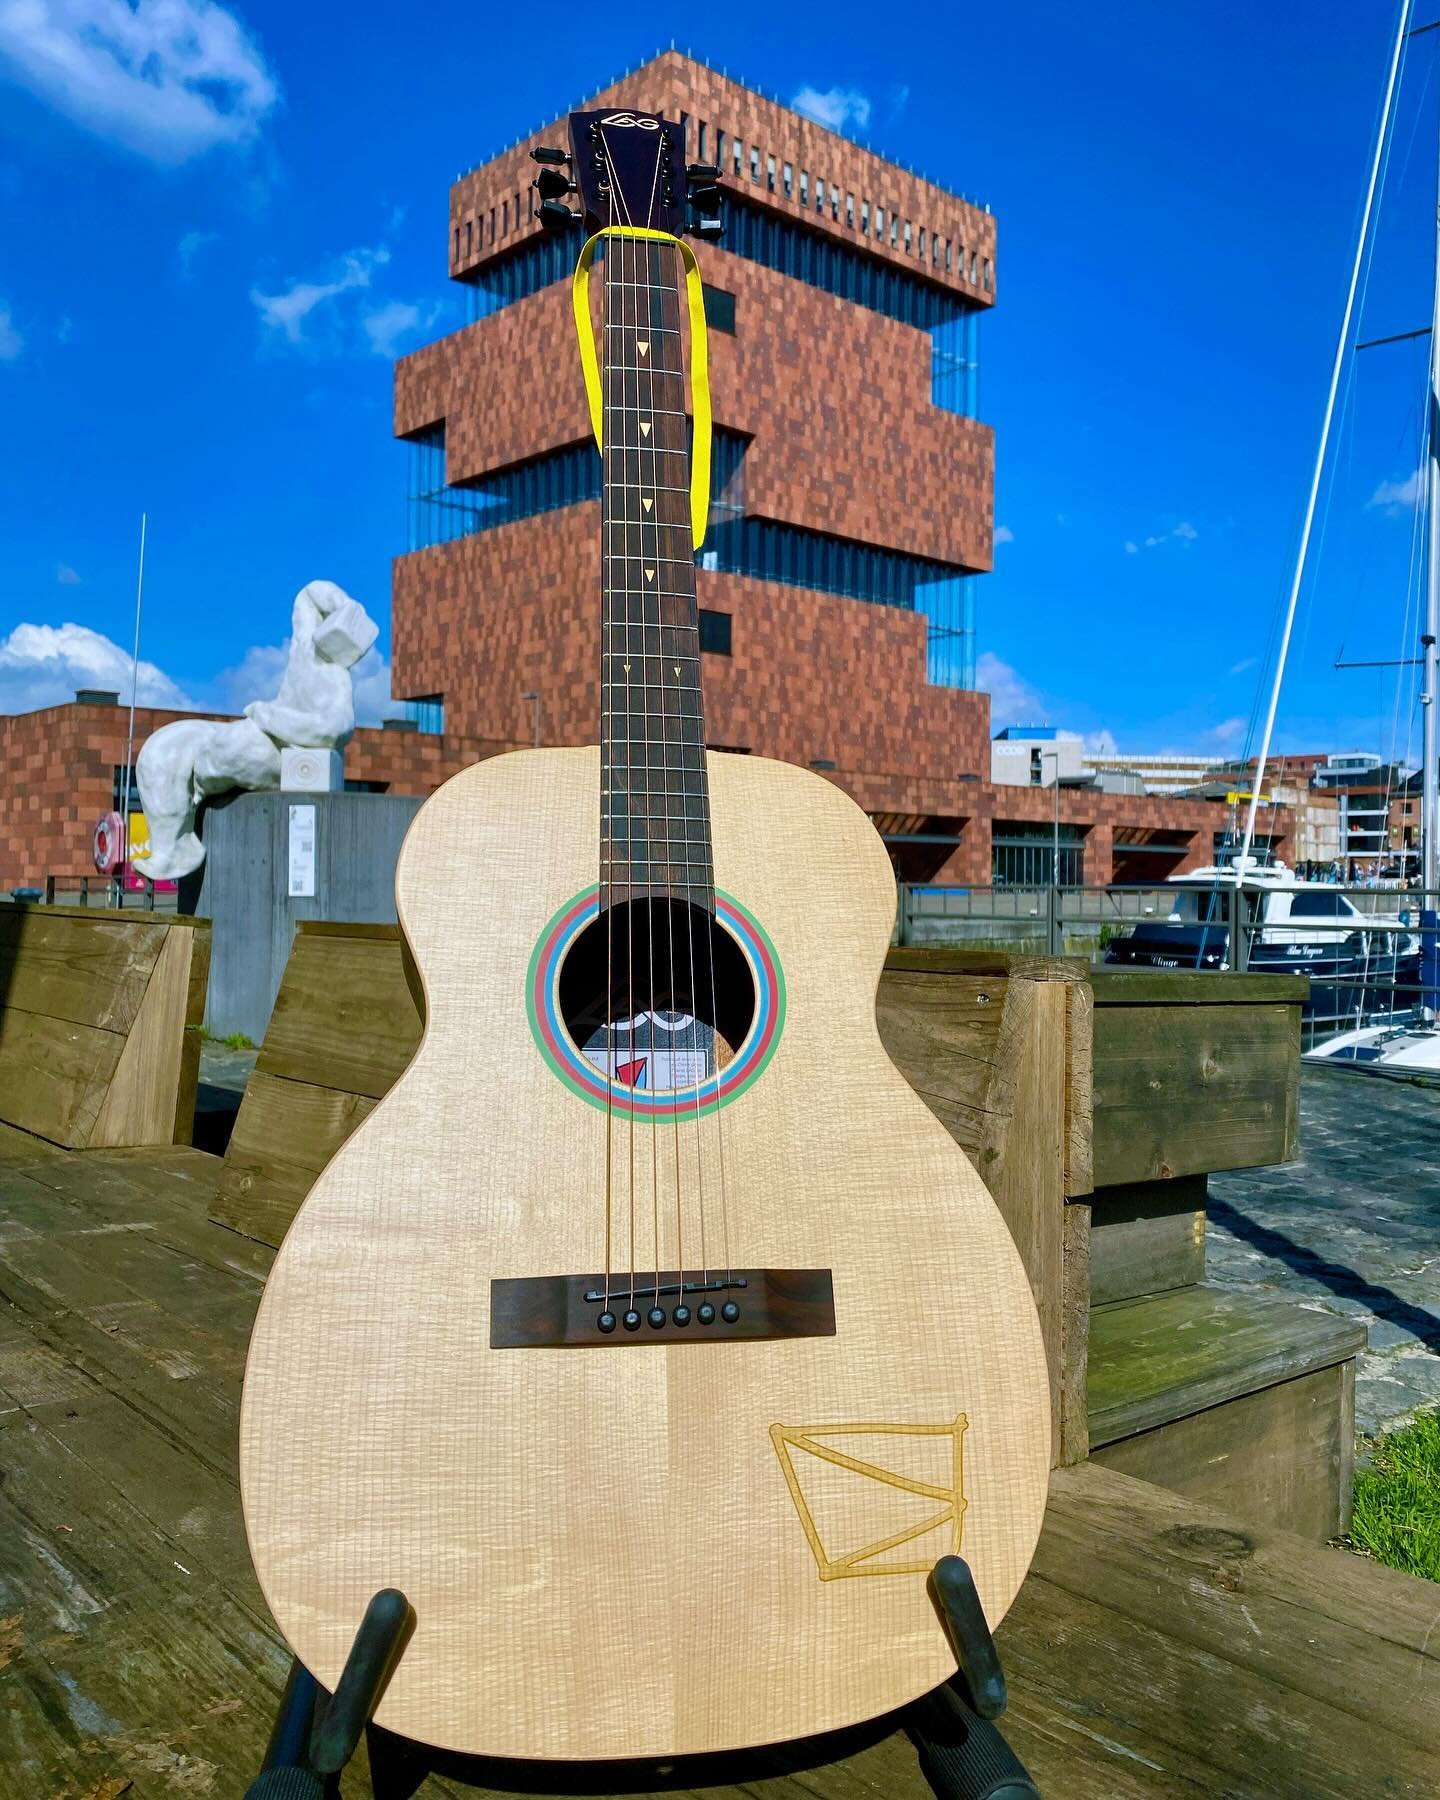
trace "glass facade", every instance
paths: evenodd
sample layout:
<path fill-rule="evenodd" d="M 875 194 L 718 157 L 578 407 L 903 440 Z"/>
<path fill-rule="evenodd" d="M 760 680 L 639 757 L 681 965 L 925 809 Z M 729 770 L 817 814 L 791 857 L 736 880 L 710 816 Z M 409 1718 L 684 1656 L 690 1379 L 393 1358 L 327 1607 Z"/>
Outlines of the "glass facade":
<path fill-rule="evenodd" d="M 928 679 L 941 686 L 972 687 L 974 679 L 973 578 L 953 566 L 743 514 L 743 462 L 749 439 L 718 429 L 713 438 L 711 522 L 699 560 L 704 570 L 739 574 L 924 613 L 929 623 Z M 409 549 L 422 549 L 538 513 L 601 497 L 601 462 L 590 443 L 569 446 L 492 475 L 473 487 L 447 487 L 443 425 L 413 437 Z"/>
<path fill-rule="evenodd" d="M 727 194 L 725 249 L 775 271 L 930 333 L 932 341 L 932 404 L 975 418 L 978 404 L 978 310 L 967 299 L 800 223 L 765 213 Z M 577 246 L 571 232 L 538 237 L 464 281 L 469 293 L 468 319 L 472 323 L 572 274 Z"/>
<path fill-rule="evenodd" d="M 442 735 L 444 731 L 444 704 L 443 695 L 429 695 L 402 702 L 403 715 L 421 731 L 429 734 Z"/>

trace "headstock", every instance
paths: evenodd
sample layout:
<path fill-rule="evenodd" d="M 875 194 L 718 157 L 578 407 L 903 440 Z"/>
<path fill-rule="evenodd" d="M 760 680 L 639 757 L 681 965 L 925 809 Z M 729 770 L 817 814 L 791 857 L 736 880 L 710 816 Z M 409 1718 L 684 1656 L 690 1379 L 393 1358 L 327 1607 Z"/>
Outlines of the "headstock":
<path fill-rule="evenodd" d="M 541 168 L 533 185 L 540 196 L 539 218 L 546 229 L 565 229 L 582 222 L 588 234 L 612 225 L 627 225 L 714 240 L 722 234 L 720 169 L 710 164 L 685 164 L 681 131 L 661 115 L 620 107 L 569 115 L 570 151 L 540 146 L 530 153 Z M 570 193 L 578 194 L 582 211 L 574 212 L 566 202 Z"/>

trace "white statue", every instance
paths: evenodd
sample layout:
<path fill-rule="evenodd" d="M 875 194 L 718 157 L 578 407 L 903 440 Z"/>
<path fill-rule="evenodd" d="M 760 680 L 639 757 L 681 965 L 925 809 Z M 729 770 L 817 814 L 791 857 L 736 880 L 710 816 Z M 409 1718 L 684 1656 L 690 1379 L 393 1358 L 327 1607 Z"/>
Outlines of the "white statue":
<path fill-rule="evenodd" d="M 149 831 L 150 852 L 142 871 L 149 880 L 176 879 L 200 867 L 206 852 L 195 830 L 195 812 L 202 798 L 235 788 L 264 789 L 279 786 L 282 748 L 340 749 L 355 729 L 352 668 L 375 642 L 379 628 L 360 605 L 334 583 L 315 580 L 301 589 L 294 602 L 289 657 L 279 692 L 273 700 L 248 703 L 243 718 L 232 721 L 184 720 L 165 725 L 148 738 L 137 757 L 136 780 Z"/>

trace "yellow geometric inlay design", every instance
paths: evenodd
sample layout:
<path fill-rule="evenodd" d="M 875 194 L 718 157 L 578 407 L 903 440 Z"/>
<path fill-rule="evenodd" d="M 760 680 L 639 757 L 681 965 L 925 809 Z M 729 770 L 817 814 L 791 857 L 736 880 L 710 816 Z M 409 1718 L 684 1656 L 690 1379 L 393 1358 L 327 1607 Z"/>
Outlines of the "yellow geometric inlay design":
<path fill-rule="evenodd" d="M 935 1560 L 875 1563 L 874 1559 L 948 1523 L 953 1526 L 951 1553 L 960 1552 L 963 1518 L 967 1503 L 963 1490 L 963 1437 L 969 1418 L 962 1412 L 950 1424 L 938 1425 L 865 1423 L 813 1426 L 770 1425 L 770 1436 L 822 1581 L 872 1575 L 929 1574 Z M 827 1552 L 796 1474 L 792 1454 L 799 1452 L 896 1489 L 945 1502 L 935 1514 L 890 1536 L 836 1556 Z M 862 1435 L 948 1437 L 953 1439 L 951 1486 L 928 1484 L 873 1462 L 852 1456 L 823 1441 L 832 1437 Z"/>

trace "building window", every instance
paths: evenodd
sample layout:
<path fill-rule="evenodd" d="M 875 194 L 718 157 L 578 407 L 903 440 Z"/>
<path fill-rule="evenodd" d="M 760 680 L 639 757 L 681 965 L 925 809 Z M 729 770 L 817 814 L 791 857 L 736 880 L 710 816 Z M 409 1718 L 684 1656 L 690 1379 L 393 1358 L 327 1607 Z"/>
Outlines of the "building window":
<path fill-rule="evenodd" d="M 836 185 L 832 183 L 830 187 L 831 217 L 838 222 L 840 218 L 840 191 Z"/>
<path fill-rule="evenodd" d="M 972 285 L 976 284 L 978 280 L 978 254 L 973 248 L 970 253 L 969 264 L 969 280 Z"/>
<path fill-rule="evenodd" d="M 784 196 L 788 198 L 793 198 L 793 164 L 785 162 L 782 168 L 782 185 Z"/>
<path fill-rule="evenodd" d="M 984 259 L 983 268 L 983 286 L 987 292 L 992 288 L 992 266 L 991 261 L 988 257 Z"/>
<path fill-rule="evenodd" d="M 1083 834 L 1080 827 L 1061 823 L 1060 827 L 1028 821 L 996 821 L 992 827 L 992 882 L 997 886 L 1025 887 L 1080 886 L 1083 868 Z M 1058 837 L 1058 872 L 1056 851 Z"/>
<path fill-rule="evenodd" d="M 847 192 L 845 196 L 845 206 L 846 224 L 851 229 L 855 229 L 855 207 L 853 194 Z"/>
<path fill-rule="evenodd" d="M 689 157 L 690 129 L 690 119 L 687 113 L 681 112 L 679 116 L 682 155 Z"/>
<path fill-rule="evenodd" d="M 732 653 L 732 620 L 730 614 L 713 609 L 701 607 L 698 612 L 699 624 L 699 643 L 701 651 L 729 657 Z"/>
<path fill-rule="evenodd" d="M 767 187 L 770 192 L 775 192 L 777 184 L 776 176 L 777 172 L 776 160 L 773 154 L 767 154 L 766 161 Z"/>
<path fill-rule="evenodd" d="M 948 238 L 945 240 L 944 255 L 944 267 L 946 272 L 950 273 L 952 269 L 952 240 Z"/>
<path fill-rule="evenodd" d="M 926 616 L 929 680 L 941 685 L 974 687 L 973 579 L 961 568 L 744 515 L 743 462 L 749 439 L 735 432 L 716 429 L 712 442 L 711 521 L 699 568 L 736 573 L 920 613 Z M 560 507 L 600 498 L 602 462 L 589 442 L 568 446 L 460 488 L 444 484 L 444 425 L 412 438 L 411 550 L 422 549 Z M 410 713 L 422 729 L 441 729 Z"/>
<path fill-rule="evenodd" d="M 973 327 L 961 327 L 955 323 L 979 312 L 976 303 L 964 295 L 938 287 L 901 265 L 869 255 L 865 250 L 800 221 L 761 209 L 740 195 L 731 195 L 727 204 L 725 248 L 730 253 L 894 319 L 928 331 L 951 326 L 951 336 L 967 339 L 958 350 L 950 344 L 946 351 L 974 367 L 976 346 Z M 537 234 L 464 279 L 470 301 L 469 318 L 472 323 L 551 285 L 572 277 L 574 246 L 565 234 Z M 935 403 L 973 414 L 964 383 L 950 388 Z M 884 208 L 874 208 L 875 242 L 884 243 Z M 801 170 L 802 200 L 808 174 Z"/>
<path fill-rule="evenodd" d="M 704 308 L 707 325 L 713 330 L 733 335 L 735 331 L 735 294 L 705 284 L 703 288 Z"/>
<path fill-rule="evenodd" d="M 725 156 L 725 149 L 726 135 L 722 128 L 717 127 L 715 133 L 715 156 L 714 160 L 717 167 L 723 171 Z"/>
<path fill-rule="evenodd" d="M 343 791 L 349 793 L 385 793 L 389 791 L 390 783 L 383 781 L 366 780 L 345 778 L 343 784 Z"/>
<path fill-rule="evenodd" d="M 860 227 L 862 235 L 869 235 L 870 206 L 868 200 L 862 199 L 860 210 Z"/>
<path fill-rule="evenodd" d="M 815 186 L 815 209 L 818 213 L 823 215 L 825 204 L 825 182 L 823 178 L 817 176 Z"/>
<path fill-rule="evenodd" d="M 890 218 L 890 233 L 889 240 L 892 247 L 898 245 L 899 223 L 898 217 L 892 210 Z"/>
<path fill-rule="evenodd" d="M 923 227 L 918 230 L 918 256 L 921 261 L 927 260 L 927 232 Z"/>
<path fill-rule="evenodd" d="M 912 223 L 907 219 L 904 223 L 904 249 L 908 255 L 912 249 Z"/>
<path fill-rule="evenodd" d="M 760 182 L 760 169 L 761 153 L 758 146 L 752 144 L 750 155 L 751 178 L 753 182 Z"/>
<path fill-rule="evenodd" d="M 444 735 L 444 700 L 443 693 L 407 699 L 402 702 L 403 715 L 421 732 L 436 735 Z"/>
<path fill-rule="evenodd" d="M 708 160 L 707 155 L 708 125 L 706 121 L 702 120 L 698 122 L 697 143 L 698 160 L 703 162 Z"/>
<path fill-rule="evenodd" d="M 743 142 L 737 137 L 733 143 L 733 171 L 736 179 L 741 177 L 743 166 Z"/>
<path fill-rule="evenodd" d="M 809 180 L 808 171 L 802 169 L 800 172 L 798 193 L 799 201 L 802 206 L 808 206 L 809 194 Z"/>

